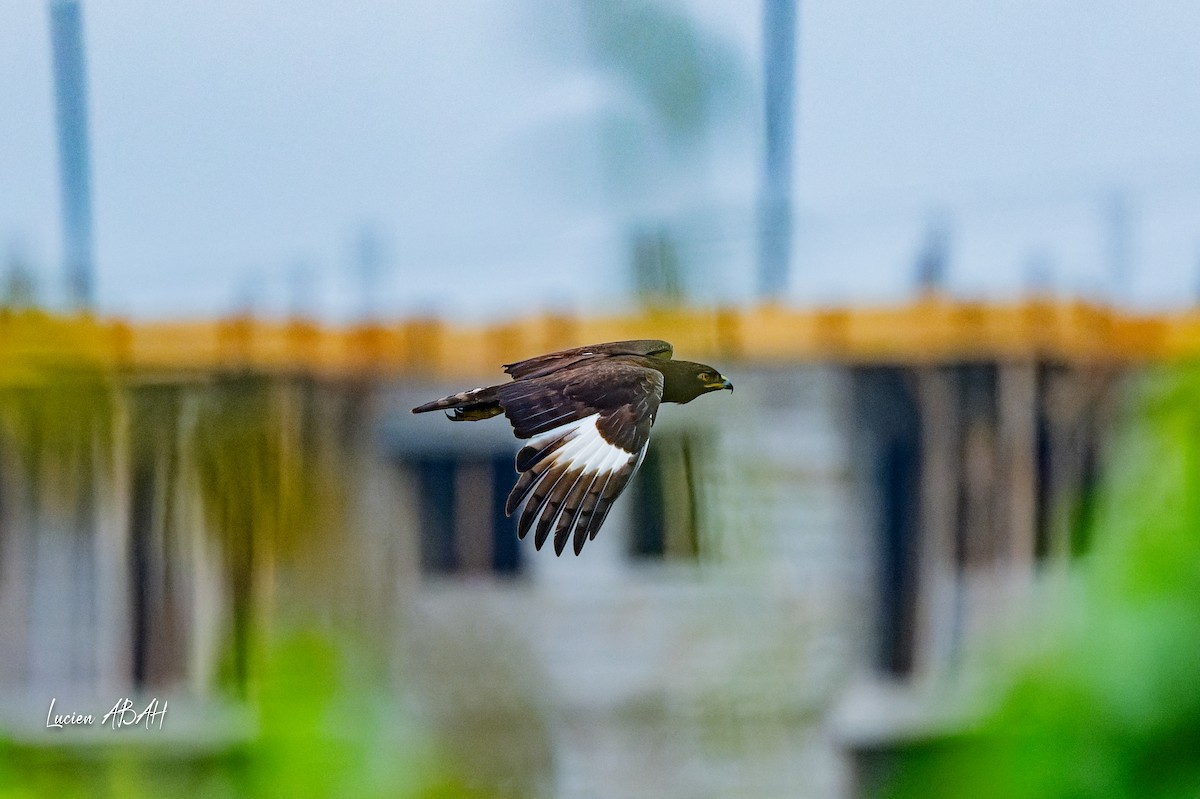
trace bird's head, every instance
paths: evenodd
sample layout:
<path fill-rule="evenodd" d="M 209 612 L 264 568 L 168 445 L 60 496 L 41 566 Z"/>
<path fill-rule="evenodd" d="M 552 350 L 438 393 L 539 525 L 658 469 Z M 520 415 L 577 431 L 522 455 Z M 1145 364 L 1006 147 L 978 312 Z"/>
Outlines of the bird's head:
<path fill-rule="evenodd" d="M 663 401 L 684 404 L 703 394 L 724 389 L 733 390 L 733 384 L 715 368 L 704 364 L 682 361 L 667 362 L 675 367 L 672 374 L 664 373 L 665 379 Z"/>

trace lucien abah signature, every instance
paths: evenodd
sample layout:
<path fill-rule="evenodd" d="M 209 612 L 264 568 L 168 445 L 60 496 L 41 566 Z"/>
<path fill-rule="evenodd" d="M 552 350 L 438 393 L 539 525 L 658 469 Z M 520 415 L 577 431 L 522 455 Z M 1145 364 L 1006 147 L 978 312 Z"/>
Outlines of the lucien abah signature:
<path fill-rule="evenodd" d="M 111 726 L 114 730 L 129 727 L 144 725 L 146 729 L 162 728 L 167 710 L 168 702 L 154 698 L 143 708 L 139 709 L 130 698 L 124 697 L 116 701 L 113 707 L 100 718 L 100 726 Z M 73 726 L 93 726 L 95 722 L 95 714 L 77 712 L 55 713 L 56 698 L 52 698 L 47 712 L 46 729 L 62 729 Z"/>

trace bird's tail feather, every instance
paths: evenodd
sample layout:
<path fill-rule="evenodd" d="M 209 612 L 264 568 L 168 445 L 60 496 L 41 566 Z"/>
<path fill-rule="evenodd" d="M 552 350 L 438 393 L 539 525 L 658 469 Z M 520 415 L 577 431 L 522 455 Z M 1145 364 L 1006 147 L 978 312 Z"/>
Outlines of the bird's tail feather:
<path fill-rule="evenodd" d="M 412 409 L 412 413 L 422 413 L 437 410 L 446 410 L 448 418 L 454 421 L 472 421 L 490 418 L 500 414 L 503 410 L 499 402 L 496 385 L 491 387 L 483 387 L 461 392 L 423 404 Z"/>

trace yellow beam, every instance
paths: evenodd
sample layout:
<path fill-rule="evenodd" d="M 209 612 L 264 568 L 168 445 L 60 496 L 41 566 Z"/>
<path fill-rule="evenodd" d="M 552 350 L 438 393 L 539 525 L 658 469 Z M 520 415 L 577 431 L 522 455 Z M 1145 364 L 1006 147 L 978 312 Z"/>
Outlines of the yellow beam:
<path fill-rule="evenodd" d="M 1073 362 L 1148 362 L 1200 357 L 1200 311 L 1153 315 L 1132 313 L 1080 302 L 1029 301 L 1004 304 L 965 302 L 929 296 L 902 305 L 803 309 L 772 305 L 743 308 L 650 308 L 631 315 L 606 317 L 530 316 L 495 325 L 463 325 L 425 318 L 385 324 L 332 327 L 301 321 L 275 321 L 246 318 L 157 322 L 56 315 L 38 311 L 0 311 L 0 381 L 24 381 L 34 370 L 47 367 L 83 367 L 151 372 L 198 373 L 244 370 L 324 376 L 417 375 L 444 378 L 495 375 L 499 364 L 564 347 L 627 338 L 666 338 L 683 358 L 785 365 L 813 361 L 923 363 L 975 359 L 1055 358 Z"/>

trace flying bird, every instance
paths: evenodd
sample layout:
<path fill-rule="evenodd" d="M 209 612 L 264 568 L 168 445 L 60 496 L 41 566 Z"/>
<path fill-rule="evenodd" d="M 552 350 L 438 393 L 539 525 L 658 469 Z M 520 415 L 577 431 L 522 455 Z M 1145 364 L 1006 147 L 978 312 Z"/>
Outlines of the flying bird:
<path fill-rule="evenodd" d="M 703 394 L 720 389 L 734 389 L 731 382 L 710 365 L 672 359 L 673 345 L 661 340 L 629 340 L 568 349 L 504 365 L 511 382 L 465 391 L 415 407 L 413 414 L 443 409 L 452 421 L 476 421 L 504 414 L 512 424 L 516 438 L 528 441 L 515 456 L 518 479 L 507 500 L 505 511 L 509 516 L 524 503 L 518 524 L 518 536 L 523 539 L 532 528 L 538 551 L 553 531 L 555 553 L 560 555 L 570 537 L 576 554 L 596 535 L 610 509 L 644 458 L 660 402 L 684 404 Z"/>

